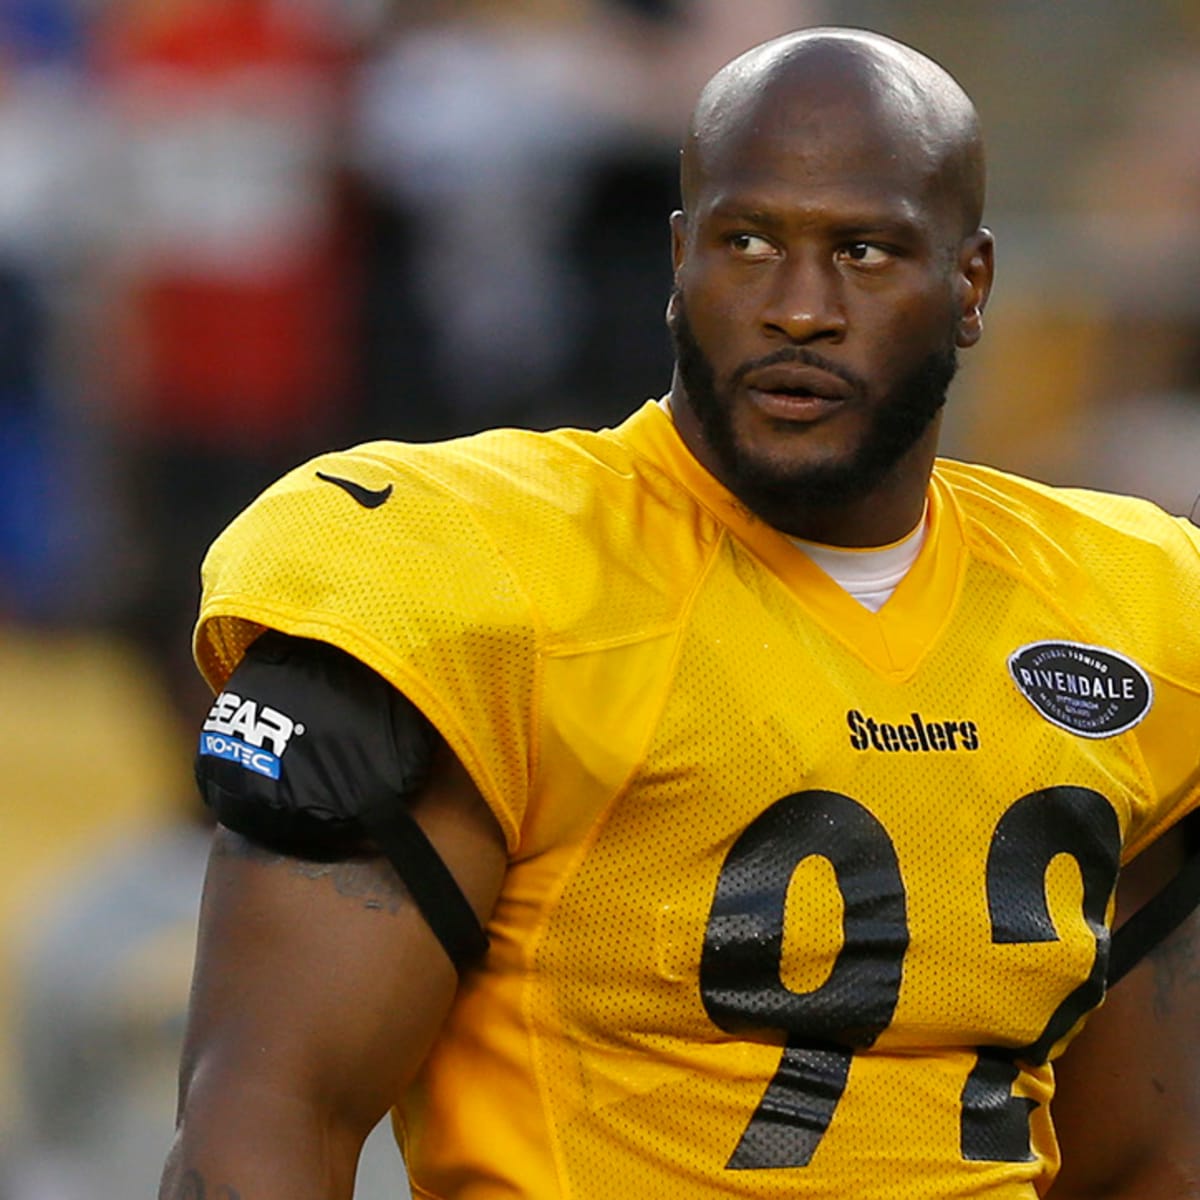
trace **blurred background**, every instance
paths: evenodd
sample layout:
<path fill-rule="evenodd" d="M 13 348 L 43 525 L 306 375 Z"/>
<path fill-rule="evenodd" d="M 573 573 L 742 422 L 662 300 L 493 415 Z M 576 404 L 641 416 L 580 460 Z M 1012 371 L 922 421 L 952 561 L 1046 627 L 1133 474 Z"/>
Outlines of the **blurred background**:
<path fill-rule="evenodd" d="M 753 43 L 798 26 L 846 22 L 907 39 L 945 64 L 978 101 L 992 161 L 989 220 L 998 237 L 999 274 L 983 344 L 965 358 L 949 412 L 947 451 L 1054 481 L 1132 491 L 1186 514 L 1200 492 L 1200 10 L 1194 0 L 474 0 L 0 0 L 0 877 L 0 1200 L 115 1200 L 152 1193 L 167 1145 L 207 833 L 190 778 L 191 746 L 208 697 L 190 665 L 188 641 L 203 547 L 274 476 L 315 451 L 378 436 L 425 440 L 496 424 L 611 423 L 667 386 L 671 358 L 662 319 L 670 278 L 666 216 L 675 204 L 677 142 L 699 85 L 722 62 Z M 375 1138 L 360 1178 L 361 1200 L 404 1195 L 395 1149 Z"/>

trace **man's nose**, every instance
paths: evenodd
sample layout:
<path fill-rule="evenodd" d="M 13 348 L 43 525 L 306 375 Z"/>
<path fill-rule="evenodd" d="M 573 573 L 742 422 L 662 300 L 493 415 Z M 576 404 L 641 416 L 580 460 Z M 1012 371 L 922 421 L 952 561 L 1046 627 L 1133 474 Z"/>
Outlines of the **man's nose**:
<path fill-rule="evenodd" d="M 822 262 L 815 256 L 797 256 L 787 258 L 778 268 L 762 312 L 762 325 L 773 336 L 783 335 L 791 342 L 804 343 L 821 340 L 839 342 L 844 338 L 847 326 L 842 279 L 835 263 L 831 261 Z"/>

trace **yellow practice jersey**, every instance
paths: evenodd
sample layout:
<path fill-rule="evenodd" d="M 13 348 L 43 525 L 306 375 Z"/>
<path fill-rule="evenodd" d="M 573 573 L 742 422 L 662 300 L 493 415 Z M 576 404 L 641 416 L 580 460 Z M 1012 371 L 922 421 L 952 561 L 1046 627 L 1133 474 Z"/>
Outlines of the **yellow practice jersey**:
<path fill-rule="evenodd" d="M 335 643 L 380 671 L 424 709 L 463 760 L 504 829 L 511 859 L 484 964 L 466 977 L 445 1029 L 414 1086 L 397 1100 L 397 1122 L 417 1197 L 664 1200 L 742 1197 L 903 1200 L 1029 1199 L 1049 1188 L 1058 1160 L 1050 1117 L 1054 1058 L 1101 995 L 1117 869 L 1200 800 L 1200 532 L 1141 501 L 1042 486 L 977 467 L 940 461 L 931 484 L 928 535 L 915 565 L 878 614 L 863 609 L 786 538 L 749 515 L 687 452 L 664 408 L 651 402 L 615 431 L 495 432 L 437 446 L 372 443 L 297 468 L 237 519 L 209 554 L 197 652 L 209 681 L 219 687 L 262 626 Z"/>

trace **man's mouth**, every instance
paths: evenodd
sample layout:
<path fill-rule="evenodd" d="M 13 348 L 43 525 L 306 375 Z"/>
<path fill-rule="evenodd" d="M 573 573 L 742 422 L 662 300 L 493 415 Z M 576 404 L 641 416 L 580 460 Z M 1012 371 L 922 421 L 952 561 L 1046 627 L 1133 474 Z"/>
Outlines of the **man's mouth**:
<path fill-rule="evenodd" d="M 745 385 L 752 391 L 764 394 L 803 399 L 837 402 L 849 399 L 855 391 L 848 382 L 828 371 L 802 364 L 777 364 L 748 373 L 744 381 Z"/>
<path fill-rule="evenodd" d="M 813 422 L 829 415 L 854 395 L 854 388 L 840 377 L 821 369 L 799 364 L 778 364 L 748 373 L 744 381 L 751 402 L 765 415 L 772 418 L 796 422 Z"/>

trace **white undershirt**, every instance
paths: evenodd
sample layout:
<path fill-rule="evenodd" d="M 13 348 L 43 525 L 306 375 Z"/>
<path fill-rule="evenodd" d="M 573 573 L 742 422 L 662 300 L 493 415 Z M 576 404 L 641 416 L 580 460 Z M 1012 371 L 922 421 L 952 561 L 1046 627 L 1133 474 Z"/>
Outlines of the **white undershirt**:
<path fill-rule="evenodd" d="M 798 539 L 791 539 L 812 561 L 858 602 L 872 612 L 877 612 L 888 600 L 914 563 L 925 540 L 927 523 L 924 516 L 916 528 L 900 541 L 881 548 L 861 549 L 846 549 Z"/>

